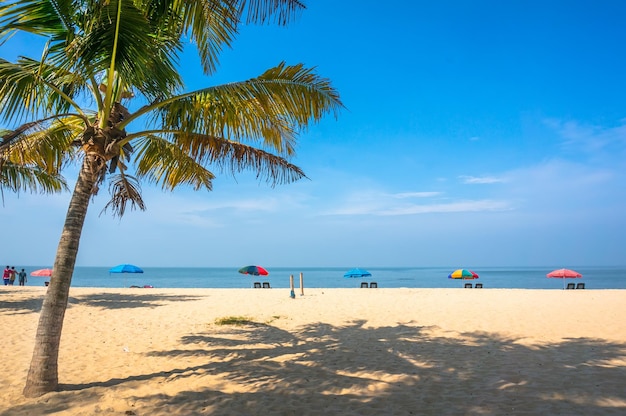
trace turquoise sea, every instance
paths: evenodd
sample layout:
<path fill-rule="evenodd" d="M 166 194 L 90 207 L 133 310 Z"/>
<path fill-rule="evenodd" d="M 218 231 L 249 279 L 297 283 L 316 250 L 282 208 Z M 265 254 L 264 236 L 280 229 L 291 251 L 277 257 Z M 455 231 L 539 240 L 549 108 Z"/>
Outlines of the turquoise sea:
<path fill-rule="evenodd" d="M 471 269 L 480 275 L 479 279 L 465 281 L 448 279 L 447 276 L 458 267 L 361 267 L 372 273 L 372 277 L 358 278 L 344 278 L 343 274 L 354 266 L 347 267 L 267 267 L 270 276 L 253 276 L 238 274 L 238 267 L 173 268 L 159 267 L 142 267 L 145 273 L 139 274 L 121 273 L 108 273 L 109 267 L 75 267 L 72 283 L 72 287 L 103 287 L 116 288 L 148 285 L 159 288 L 251 288 L 254 282 L 269 282 L 272 288 L 289 288 L 290 275 L 294 275 L 295 287 L 299 288 L 299 275 L 303 273 L 304 288 L 349 288 L 360 287 L 361 282 L 377 282 L 379 288 L 460 288 L 465 283 L 482 283 L 485 288 L 558 289 L 563 289 L 563 280 L 546 278 L 546 273 L 564 266 L 544 267 L 477 267 Z M 626 289 L 626 267 L 567 267 L 577 271 L 584 276 L 579 279 L 565 279 L 565 283 L 584 283 L 587 289 Z M 43 285 L 46 278 L 28 276 L 28 285 Z M 51 266 L 18 266 L 25 268 L 28 273 L 34 270 Z"/>

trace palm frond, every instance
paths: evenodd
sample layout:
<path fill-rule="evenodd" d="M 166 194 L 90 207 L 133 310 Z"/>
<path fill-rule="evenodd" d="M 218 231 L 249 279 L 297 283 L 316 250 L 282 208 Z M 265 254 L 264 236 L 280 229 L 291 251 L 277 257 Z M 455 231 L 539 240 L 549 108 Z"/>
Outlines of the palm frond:
<path fill-rule="evenodd" d="M 209 74 L 214 72 L 218 63 L 218 56 L 225 47 L 230 47 L 241 23 L 251 24 L 256 23 L 260 24 L 275 23 L 282 25 L 288 24 L 306 6 L 299 0 L 273 0 L 269 1 L 257 0 L 227 0 L 223 1 L 207 0 L 187 0 L 183 2 L 172 2 L 173 8 L 172 16 L 182 16 L 181 25 L 184 31 L 195 43 L 205 72 Z M 167 16 L 162 12 L 160 17 Z"/>
<path fill-rule="evenodd" d="M 1 114 L 4 119 L 8 121 L 18 120 L 31 117 L 37 118 L 44 114 L 66 112 L 72 107 L 81 112 L 80 106 L 76 104 L 73 98 L 86 88 L 83 78 L 77 75 L 41 62 L 26 58 L 21 58 L 18 62 L 12 63 L 0 58 L 0 92 Z"/>
<path fill-rule="evenodd" d="M 60 37 L 65 36 L 67 29 L 67 24 L 64 20 L 64 16 L 73 12 L 73 0 L 21 0 L 19 1 L 5 1 L 0 6 L 0 39 L 4 39 L 17 31 L 23 31 L 47 37 Z"/>
<path fill-rule="evenodd" d="M 66 115 L 57 115 L 52 118 L 39 120 L 25 124 L 12 131 L 4 131 L 0 145 L 0 153 L 8 160 L 19 165 L 36 165 L 51 174 L 56 174 L 72 159 L 76 149 L 75 142 L 84 129 L 83 118 L 68 114 Z"/>
<path fill-rule="evenodd" d="M 140 210 L 145 211 L 146 207 L 142 198 L 140 185 L 137 179 L 131 176 L 119 174 L 111 178 L 109 190 L 112 196 L 110 201 L 106 204 L 101 213 L 105 213 L 108 209 L 112 210 L 114 216 L 122 217 L 124 214 L 129 203 L 131 209 L 139 208 Z"/>
<path fill-rule="evenodd" d="M 171 142 L 159 136 L 152 135 L 140 142 L 136 149 L 138 176 L 150 178 L 154 182 L 160 182 L 165 189 L 171 190 L 182 184 L 192 184 L 198 190 L 200 184 L 198 174 L 205 174 L 203 186 L 211 190 L 210 180 L 215 176 L 205 167 L 214 166 L 223 172 L 234 174 L 244 171 L 251 171 L 273 186 L 280 184 L 293 182 L 306 177 L 303 171 L 283 158 L 262 150 L 243 144 L 213 136 L 182 132 L 170 132 Z"/>
<path fill-rule="evenodd" d="M 135 88 L 151 100 L 179 89 L 182 85 L 182 80 L 175 67 L 178 61 L 178 54 L 183 50 L 179 34 L 175 36 L 170 31 L 154 27 L 143 10 L 137 7 L 139 2 L 121 1 L 120 25 L 118 29 L 117 22 L 117 10 L 121 0 L 111 0 L 106 2 L 89 2 L 82 19 L 76 23 L 80 31 L 80 36 L 75 36 L 69 44 L 66 53 L 68 58 L 67 65 L 83 68 L 93 74 L 109 70 L 114 57 L 114 69 L 125 83 Z M 114 45 L 117 47 L 113 56 Z"/>
<path fill-rule="evenodd" d="M 148 134 L 134 142 L 138 178 L 145 179 L 152 183 L 160 183 L 164 190 L 172 190 L 181 184 L 189 185 L 198 190 L 203 187 L 210 191 L 212 187 L 212 180 L 216 177 L 210 171 L 198 163 L 181 149 L 174 144 L 157 135 Z"/>
<path fill-rule="evenodd" d="M 329 113 L 336 115 L 343 106 L 337 92 L 332 86 L 329 80 L 319 76 L 311 69 L 305 68 L 302 64 L 291 66 L 282 63 L 258 77 L 248 81 L 217 86 L 170 98 L 162 103 L 155 113 L 162 118 L 153 121 L 169 130 L 184 131 L 194 131 L 208 136 L 223 137 L 238 141 L 244 140 L 261 141 L 268 148 L 285 155 L 293 154 L 295 138 L 299 132 Z"/>
<path fill-rule="evenodd" d="M 234 0 L 238 6 L 242 20 L 249 24 L 251 23 L 287 25 L 297 14 L 306 8 L 303 2 L 296 0 L 274 0 L 270 1 L 256 0 L 252 1 L 248 0 Z"/>
<path fill-rule="evenodd" d="M 237 32 L 237 26 L 239 22 L 239 11 L 233 1 L 218 1 L 193 0 L 180 3 L 180 7 L 174 15 L 182 17 L 181 26 L 184 31 L 193 41 L 197 46 L 198 53 L 205 73 L 210 74 L 214 72 L 218 64 L 218 57 L 224 48 L 230 46 Z"/>
<path fill-rule="evenodd" d="M 26 165 L 19 165 L 6 160 L 0 157 L 0 192 L 4 189 L 8 189 L 16 193 L 23 191 L 37 192 L 42 193 L 54 193 L 68 190 L 67 185 L 64 178 L 58 174 L 50 174 L 38 166 Z"/>

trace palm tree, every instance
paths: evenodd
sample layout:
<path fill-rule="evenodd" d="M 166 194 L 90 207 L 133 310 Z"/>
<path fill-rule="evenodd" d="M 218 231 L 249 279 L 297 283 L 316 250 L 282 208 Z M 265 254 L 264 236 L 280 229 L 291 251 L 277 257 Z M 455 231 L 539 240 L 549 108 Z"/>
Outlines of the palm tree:
<path fill-rule="evenodd" d="M 302 65 L 280 64 L 249 80 L 186 92 L 177 69 L 178 59 L 186 39 L 195 42 L 205 73 L 210 74 L 217 68 L 219 51 L 230 45 L 242 23 L 269 23 L 287 24 L 304 5 L 298 0 L 23 0 L 0 5 L 0 39 L 5 40 L 19 30 L 43 36 L 47 41 L 40 59 L 21 57 L 14 63 L 0 59 L 0 113 L 5 120 L 18 126 L 2 136 L 0 154 L 12 162 L 37 161 L 35 167 L 54 176 L 69 162 L 80 162 L 80 168 L 67 213 L 53 266 L 55 277 L 51 281 L 42 306 L 32 359 L 24 391 L 26 397 L 36 397 L 58 388 L 58 356 L 64 316 L 83 224 L 91 198 L 106 181 L 112 198 L 105 208 L 121 216 L 127 207 L 145 209 L 139 186 L 141 179 L 170 191 L 182 185 L 211 190 L 213 174 L 209 167 L 232 173 L 250 169 L 273 185 L 292 182 L 305 176 L 303 171 L 288 161 L 300 132 L 329 113 L 336 115 L 342 105 L 338 94 L 329 81 Z"/>

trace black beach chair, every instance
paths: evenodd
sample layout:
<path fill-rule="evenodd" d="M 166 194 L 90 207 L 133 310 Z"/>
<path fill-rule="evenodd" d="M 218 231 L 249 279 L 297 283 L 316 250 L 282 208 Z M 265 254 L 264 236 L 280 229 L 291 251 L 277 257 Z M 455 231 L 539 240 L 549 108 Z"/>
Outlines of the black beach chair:
<path fill-rule="evenodd" d="M 472 283 L 465 283 L 464 288 L 472 288 Z"/>
<path fill-rule="evenodd" d="M 575 289 L 575 284 L 573 283 L 568 283 L 566 289 Z"/>
<path fill-rule="evenodd" d="M 261 288 L 261 283 L 259 282 L 254 282 L 253 287 L 256 288 Z"/>
<path fill-rule="evenodd" d="M 481 283 L 477 283 L 475 286 L 475 288 L 483 288 L 483 284 Z"/>
<path fill-rule="evenodd" d="M 576 289 L 585 289 L 585 283 L 579 283 L 576 285 Z"/>
<path fill-rule="evenodd" d="M 378 288 L 377 282 L 371 282 L 370 284 L 370 288 Z"/>
<path fill-rule="evenodd" d="M 263 286 L 261 287 L 266 288 L 270 288 L 270 283 L 268 282 L 263 282 Z"/>
<path fill-rule="evenodd" d="M 360 287 L 363 288 L 367 288 L 369 287 L 367 282 L 361 282 Z"/>

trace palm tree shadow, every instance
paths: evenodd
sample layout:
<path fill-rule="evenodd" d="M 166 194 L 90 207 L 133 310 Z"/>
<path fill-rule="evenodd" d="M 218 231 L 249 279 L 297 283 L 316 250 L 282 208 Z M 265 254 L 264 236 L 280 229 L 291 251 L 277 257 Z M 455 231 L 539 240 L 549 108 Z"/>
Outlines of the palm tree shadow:
<path fill-rule="evenodd" d="M 137 294 L 131 293 L 127 294 L 113 293 L 108 293 L 83 295 L 69 298 L 68 305 L 78 304 L 105 309 L 121 309 L 150 308 L 161 306 L 167 303 L 175 302 L 192 301 L 200 299 L 200 297 L 180 295 L 144 294 Z"/>
<path fill-rule="evenodd" d="M 251 325 L 240 327 L 212 327 L 206 332 L 188 334 L 181 339 L 182 348 L 145 353 L 144 359 L 170 358 L 181 363 L 190 357 L 199 358 L 200 364 L 164 369 L 159 371 L 91 383 L 64 385 L 58 399 L 52 398 L 47 402 L 62 402 L 64 393 L 73 391 L 72 400 L 98 400 L 98 387 L 111 388 L 139 381 L 180 382 L 193 387 L 181 390 L 175 395 L 159 393 L 130 396 L 128 400 L 144 411 L 159 409 L 160 414 L 203 414 L 227 409 L 232 413 L 284 412 L 292 406 L 306 402 L 311 414 L 342 414 L 456 414 L 479 415 L 515 414 L 619 414 L 626 402 L 626 392 L 623 388 L 626 372 L 623 364 L 626 344 L 586 338 L 568 339 L 559 343 L 528 346 L 516 339 L 494 333 L 470 332 L 451 337 L 437 335 L 436 328 L 408 324 L 374 328 L 367 327 L 365 321 L 355 321 L 340 327 L 322 323 L 311 324 L 292 332 L 270 325 Z M 234 385 L 245 386 L 244 392 L 226 392 L 210 388 L 213 377 L 219 377 Z M 21 409 L 35 412 L 42 409 L 33 404 Z"/>
<path fill-rule="evenodd" d="M 20 315 L 21 314 L 37 313 L 40 312 L 43 302 L 43 298 L 39 296 L 25 299 L 17 300 L 3 300 L 0 304 L 0 312 L 4 313 Z"/>

